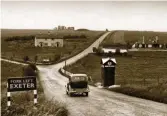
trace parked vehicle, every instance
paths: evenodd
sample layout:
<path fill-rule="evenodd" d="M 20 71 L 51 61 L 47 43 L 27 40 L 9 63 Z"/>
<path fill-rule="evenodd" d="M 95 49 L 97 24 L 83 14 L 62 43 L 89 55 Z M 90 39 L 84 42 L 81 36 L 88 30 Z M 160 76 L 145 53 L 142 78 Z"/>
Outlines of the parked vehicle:
<path fill-rule="evenodd" d="M 42 60 L 42 63 L 47 64 L 51 64 L 51 62 L 49 58 L 46 58 Z"/>
<path fill-rule="evenodd" d="M 87 97 L 89 92 L 90 92 L 88 84 L 88 76 L 85 74 L 72 74 L 71 76 L 70 74 L 69 81 L 65 87 L 66 87 L 66 94 L 71 96 L 75 94 L 79 94 L 84 95 L 84 93 Z"/>

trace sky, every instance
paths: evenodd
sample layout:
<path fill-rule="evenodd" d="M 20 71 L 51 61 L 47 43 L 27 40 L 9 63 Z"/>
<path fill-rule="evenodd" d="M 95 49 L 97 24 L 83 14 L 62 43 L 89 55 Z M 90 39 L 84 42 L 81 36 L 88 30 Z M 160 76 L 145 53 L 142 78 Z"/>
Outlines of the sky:
<path fill-rule="evenodd" d="M 129 2 L 123 1 L 94 1 L 75 1 L 71 2 L 67 1 L 60 2 L 56 1 L 1 1 L 1 28 L 18 29 L 52 29 L 59 25 L 70 26 L 74 26 L 76 29 L 81 28 L 85 28 L 93 30 L 105 30 L 106 28 L 110 30 L 138 30 L 159 31 L 167 31 L 167 1 L 161 2 L 150 1 L 148 2 L 137 1 L 137 2 L 133 1 Z"/>

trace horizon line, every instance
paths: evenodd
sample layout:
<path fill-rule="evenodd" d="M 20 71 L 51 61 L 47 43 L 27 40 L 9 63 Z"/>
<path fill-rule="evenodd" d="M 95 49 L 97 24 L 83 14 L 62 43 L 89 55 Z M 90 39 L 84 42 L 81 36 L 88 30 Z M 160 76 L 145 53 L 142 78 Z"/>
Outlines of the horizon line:
<path fill-rule="evenodd" d="M 87 29 L 91 31 L 106 31 L 106 29 L 108 29 L 110 31 L 144 31 L 157 32 L 167 32 L 167 31 L 151 30 L 145 30 L 135 29 L 137 30 L 133 29 L 113 29 L 111 30 L 107 28 L 105 29 L 102 30 L 101 28 L 101 30 L 97 29 L 98 30 L 94 29 L 82 28 L 77 28 L 80 29 Z M 3 29 L 6 30 L 4 29 L 9 30 L 54 30 L 56 29 L 42 28 L 0 28 L 2 31 Z M 77 29 L 73 30 L 68 30 L 71 31 L 76 31 Z M 59 31 L 64 31 L 62 30 L 56 30 Z"/>

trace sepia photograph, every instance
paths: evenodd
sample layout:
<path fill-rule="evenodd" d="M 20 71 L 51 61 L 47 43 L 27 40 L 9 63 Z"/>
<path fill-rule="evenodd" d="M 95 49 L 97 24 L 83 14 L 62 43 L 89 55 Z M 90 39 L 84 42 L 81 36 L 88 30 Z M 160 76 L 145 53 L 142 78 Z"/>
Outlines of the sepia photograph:
<path fill-rule="evenodd" d="M 1 6 L 1 37 L 0 41 L 1 45 L 1 85 L 1 116 L 167 116 L 167 1 L 39 1 L 11 1 L 3 0 L 0 2 Z"/>

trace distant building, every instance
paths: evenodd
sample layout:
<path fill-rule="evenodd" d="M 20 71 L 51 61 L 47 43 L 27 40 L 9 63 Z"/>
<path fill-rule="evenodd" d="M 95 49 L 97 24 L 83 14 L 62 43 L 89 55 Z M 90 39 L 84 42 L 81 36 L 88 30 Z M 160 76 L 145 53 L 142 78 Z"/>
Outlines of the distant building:
<path fill-rule="evenodd" d="M 102 51 L 103 49 L 104 53 L 114 53 L 112 54 L 116 53 L 125 54 L 123 53 L 128 53 L 128 49 L 127 51 L 128 47 L 128 46 L 124 44 L 117 44 L 109 45 L 105 44 L 107 45 L 103 45 Z"/>
<path fill-rule="evenodd" d="M 38 34 L 40 35 L 36 35 L 35 40 L 35 46 L 38 47 L 49 47 L 47 46 L 52 47 L 63 47 L 63 38 L 55 36 L 56 35 L 46 34 Z"/>
<path fill-rule="evenodd" d="M 55 26 L 54 30 L 58 30 L 57 26 L 56 28 Z"/>
<path fill-rule="evenodd" d="M 56 29 L 61 30 L 65 30 L 67 28 L 64 26 L 58 26 L 58 28 Z"/>
<path fill-rule="evenodd" d="M 74 30 L 75 28 L 74 27 L 70 27 L 62 26 L 58 25 L 60 26 L 53 28 L 56 30 Z"/>
<path fill-rule="evenodd" d="M 128 50 L 127 49 L 119 48 L 114 48 L 116 49 L 112 48 L 103 48 L 101 49 L 105 52 L 103 53 L 114 53 L 118 52 L 124 54 L 122 53 L 128 53 Z M 120 51 L 118 51 L 118 50 L 119 50 Z"/>
<path fill-rule="evenodd" d="M 158 36 L 156 36 L 152 39 L 147 39 L 146 41 L 144 35 L 142 41 L 143 42 L 135 42 L 132 46 L 132 48 L 166 48 L 165 44 L 166 45 L 167 44 L 162 41 L 159 41 L 159 40 Z"/>
<path fill-rule="evenodd" d="M 74 27 L 67 27 L 68 30 L 74 30 Z"/>

